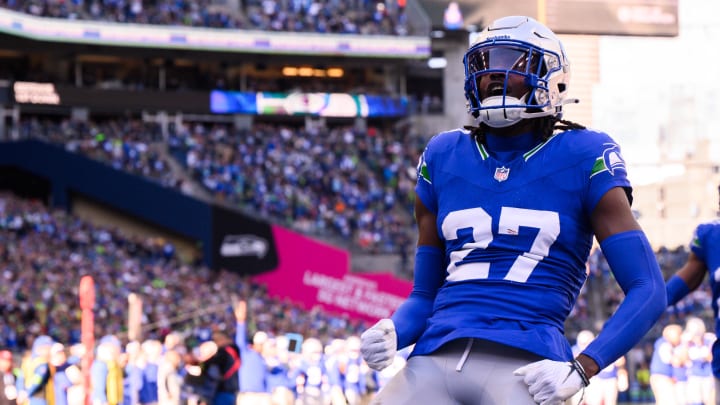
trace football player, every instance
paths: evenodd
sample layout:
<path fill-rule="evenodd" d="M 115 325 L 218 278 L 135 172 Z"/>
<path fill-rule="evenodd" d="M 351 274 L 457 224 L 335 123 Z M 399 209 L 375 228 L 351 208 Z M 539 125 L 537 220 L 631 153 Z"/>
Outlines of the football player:
<path fill-rule="evenodd" d="M 708 273 L 710 274 L 709 281 L 713 298 L 712 303 L 715 319 L 719 317 L 718 308 L 718 301 L 720 297 L 720 218 L 716 220 L 698 225 L 695 230 L 690 245 L 690 252 L 686 263 L 666 282 L 668 305 L 674 305 L 691 292 L 698 288 Z M 720 392 L 720 345 L 716 340 L 712 347 L 712 368 L 715 379 L 715 393 L 717 402 L 717 392 Z M 720 324 L 715 324 L 716 335 L 720 328 Z M 717 188 L 720 196 L 720 187 Z"/>
<path fill-rule="evenodd" d="M 416 343 L 406 366 L 375 397 L 377 404 L 558 404 L 580 391 L 597 372 L 610 365 L 638 342 L 662 314 L 666 304 L 664 282 L 650 244 L 631 212 L 631 187 L 619 146 L 607 135 L 562 119 L 563 105 L 574 101 L 567 98 L 570 71 L 563 45 L 552 31 L 532 18 L 511 15 L 488 24 L 464 55 L 466 97 L 470 113 L 479 120 L 478 126 L 441 133 L 430 140 L 419 161 L 415 211 L 419 234 L 412 293 L 390 318 L 383 319 L 362 334 L 362 353 L 370 368 L 382 369 L 392 362 L 396 349 Z M 586 277 L 585 265 L 595 235 L 626 297 L 594 341 L 574 358 L 563 325 Z"/>

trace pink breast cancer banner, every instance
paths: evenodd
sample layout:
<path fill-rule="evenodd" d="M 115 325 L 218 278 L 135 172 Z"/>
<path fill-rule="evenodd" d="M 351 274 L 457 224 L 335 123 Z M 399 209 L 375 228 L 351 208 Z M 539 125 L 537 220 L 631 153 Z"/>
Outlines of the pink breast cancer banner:
<path fill-rule="evenodd" d="M 276 269 L 254 277 L 255 281 L 266 285 L 270 296 L 281 299 L 288 299 L 309 309 L 315 306 L 321 306 L 325 311 L 340 315 L 344 314 L 352 319 L 373 322 L 390 316 L 407 297 L 411 291 L 412 283 L 398 278 L 388 273 L 363 274 L 350 272 L 350 259 L 349 252 L 314 240 L 280 227 L 273 226 L 272 230 L 278 255 L 279 264 Z"/>

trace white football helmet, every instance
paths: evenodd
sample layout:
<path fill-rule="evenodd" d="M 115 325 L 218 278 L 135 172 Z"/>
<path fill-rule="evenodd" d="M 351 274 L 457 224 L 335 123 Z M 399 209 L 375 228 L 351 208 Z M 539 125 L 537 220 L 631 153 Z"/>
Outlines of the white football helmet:
<path fill-rule="evenodd" d="M 483 123 L 495 128 L 507 127 L 516 123 L 522 119 L 549 116 L 561 117 L 563 104 L 578 101 L 566 99 L 570 76 L 570 66 L 562 43 L 550 29 L 532 18 L 523 16 L 509 16 L 494 21 L 480 33 L 463 58 L 465 70 L 465 92 L 469 112 Z M 510 94 L 509 82 L 519 82 L 520 77 L 529 91 L 519 98 Z M 480 80 L 483 76 L 496 74 L 495 83 L 483 88 L 479 86 Z"/>

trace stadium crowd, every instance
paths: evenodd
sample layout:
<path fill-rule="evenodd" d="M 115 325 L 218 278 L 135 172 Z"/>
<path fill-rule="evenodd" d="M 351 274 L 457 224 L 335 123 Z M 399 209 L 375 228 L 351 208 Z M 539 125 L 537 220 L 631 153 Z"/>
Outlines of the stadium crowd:
<path fill-rule="evenodd" d="M 197 379 L 195 366 L 208 359 L 224 336 L 231 336 L 242 351 L 243 361 L 239 374 L 240 392 L 251 403 L 269 399 L 273 393 L 287 401 L 297 398 L 336 398 L 353 403 L 378 389 L 396 368 L 392 368 L 381 374 L 371 372 L 357 357 L 357 336 L 367 325 L 315 309 L 306 312 L 294 304 L 269 298 L 263 287 L 229 272 L 213 272 L 201 265 L 181 262 L 171 244 L 161 239 L 128 237 L 115 230 L 98 227 L 62 211 L 47 210 L 42 203 L 5 194 L 0 199 L 0 348 L 15 352 L 14 365 L 20 366 L 23 351 L 32 360 L 38 336 L 45 336 L 46 354 L 52 361 L 76 362 L 82 354 L 77 288 L 80 276 L 88 274 L 95 278 L 98 299 L 95 316 L 95 334 L 101 339 L 96 358 L 123 365 L 126 395 L 137 392 L 138 399 L 126 398 L 121 403 L 151 403 L 156 401 L 140 398 L 157 389 L 161 368 L 172 372 L 186 399 L 205 396 L 203 378 Z M 630 378 L 617 395 L 630 402 L 651 401 L 650 375 L 659 368 L 658 339 L 663 339 L 667 328 L 683 328 L 695 316 L 704 317 L 709 309 L 707 291 L 703 289 L 666 314 L 644 342 L 627 354 L 625 367 Z M 615 291 L 606 291 L 603 257 L 594 252 L 588 266 L 590 277 L 583 292 L 585 303 L 590 295 L 600 292 L 606 302 L 605 311 L 613 311 Z M 127 300 L 131 292 L 143 297 L 143 342 L 128 341 Z M 566 329 L 567 335 L 574 339 L 583 328 L 596 333 L 602 322 L 586 304 L 584 310 L 576 309 Z M 687 331 L 673 343 L 674 351 L 687 360 L 683 363 L 675 362 L 680 376 L 708 370 L 694 363 L 687 346 L 697 332 Z M 661 249 L 657 257 L 666 272 L 682 261 L 686 251 Z M 70 405 L 81 388 L 65 390 Z M 248 375 L 262 375 L 264 380 L 251 382 Z M 677 392 L 688 392 L 686 385 L 679 384 Z M 267 371 L 262 374 L 248 371 L 253 367 Z M 582 323 L 583 318 L 600 321 Z M 400 357 L 396 366 L 401 367 L 404 360 Z M 299 335 L 304 343 L 292 340 Z M 232 304 L 237 296 L 242 304 Z M 151 388 L 140 388 L 146 382 Z M 17 386 L 22 392 L 25 383 Z M 712 336 L 703 334 L 708 342 Z"/>
<path fill-rule="evenodd" d="M 255 125 L 252 129 L 236 131 L 226 126 L 207 127 L 199 124 L 176 129 L 169 139 L 170 148 L 182 154 L 188 168 L 199 181 L 218 198 L 250 208 L 291 227 L 309 234 L 332 234 L 355 241 L 358 247 L 367 251 L 388 253 L 406 248 L 408 241 L 409 219 L 407 210 L 414 181 L 412 172 L 415 165 L 417 148 L 410 136 L 396 140 L 388 133 L 371 127 L 367 132 L 359 132 L 349 127 L 312 129 L 305 129 L 271 125 Z"/>
<path fill-rule="evenodd" d="M 123 23 L 238 29 L 251 29 L 269 31 L 305 32 L 371 35 L 408 35 L 408 26 L 403 7 L 398 2 L 390 0 L 380 1 L 292 0 L 258 0 L 242 1 L 240 9 L 236 10 L 215 4 L 210 0 L 181 0 L 177 1 L 163 0 L 114 0 L 110 1 L 88 0 L 56 1 L 48 0 L 18 1 L 14 0 L 0 0 L 0 7 L 6 8 L 36 16 L 77 20 L 88 20 Z"/>
<path fill-rule="evenodd" d="M 196 339 L 209 336 L 210 332 L 203 326 L 214 325 L 223 330 L 233 326 L 232 313 L 228 308 L 234 293 L 247 298 L 252 305 L 267 316 L 256 319 L 256 327 L 275 332 L 290 331 L 325 339 L 341 336 L 357 331 L 363 325 L 355 325 L 342 318 L 330 317 L 318 311 L 303 312 L 289 303 L 270 299 L 263 288 L 228 272 L 217 273 L 197 264 L 181 263 L 172 244 L 161 238 L 140 239 L 123 235 L 116 230 L 99 227 L 59 210 L 50 211 L 37 201 L 20 199 L 5 194 L 0 199 L 0 267 L 3 281 L 0 285 L 0 304 L 1 312 L 0 344 L 18 350 L 30 347 L 31 338 L 41 333 L 49 334 L 59 341 L 70 344 L 79 342 L 79 331 L 76 287 L 83 274 L 92 275 L 97 285 L 98 311 L 95 315 L 98 335 L 113 334 L 121 336 L 127 333 L 126 317 L 128 294 L 135 292 L 144 296 L 143 323 L 154 328 L 150 338 L 168 334 L 170 328 Z M 185 308 L 202 308 L 190 314 Z M 176 320 L 177 314 L 185 314 L 185 318 Z"/>
<path fill-rule="evenodd" d="M 68 151 L 80 153 L 89 157 L 106 163 L 114 168 L 152 179 L 164 186 L 175 188 L 188 192 L 187 185 L 169 169 L 169 162 L 160 155 L 157 144 L 163 140 L 159 125 L 135 120 L 113 120 L 93 122 L 86 122 L 66 120 L 59 121 L 40 119 L 27 119 L 22 121 L 19 127 L 19 137 L 23 139 L 36 138 L 63 145 Z"/>
<path fill-rule="evenodd" d="M 288 126 L 257 124 L 248 130 L 236 130 L 225 124 L 204 125 L 199 123 L 171 126 L 166 142 L 157 125 L 136 120 L 114 120 L 98 122 L 40 119 L 36 117 L 21 120 L 20 138 L 37 138 L 64 145 L 66 149 L 107 163 L 115 168 L 150 178 L 167 187 L 173 187 L 189 194 L 191 186 L 169 168 L 170 164 L 156 149 L 166 147 L 187 169 L 190 175 L 217 199 L 307 234 L 351 240 L 355 249 L 376 253 L 406 253 L 411 241 L 411 209 L 415 167 L 423 139 L 401 131 L 395 132 L 372 127 L 363 132 L 347 127 L 310 129 Z"/>

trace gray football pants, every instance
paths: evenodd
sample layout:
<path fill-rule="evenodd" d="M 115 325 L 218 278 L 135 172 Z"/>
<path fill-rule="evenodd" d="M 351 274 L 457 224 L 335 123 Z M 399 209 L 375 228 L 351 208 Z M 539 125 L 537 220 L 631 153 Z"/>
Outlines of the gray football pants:
<path fill-rule="evenodd" d="M 404 368 L 396 374 L 376 396 L 370 404 L 379 405 L 535 405 L 527 386 L 520 377 L 512 375 L 514 370 L 542 358 L 529 352 L 478 339 L 459 339 L 445 345 L 431 355 L 411 357 Z"/>

